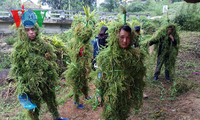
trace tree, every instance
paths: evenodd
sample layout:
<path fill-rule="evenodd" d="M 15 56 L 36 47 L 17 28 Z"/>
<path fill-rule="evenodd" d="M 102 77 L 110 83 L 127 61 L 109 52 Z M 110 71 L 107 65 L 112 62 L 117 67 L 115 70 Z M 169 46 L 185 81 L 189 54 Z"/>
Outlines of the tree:
<path fill-rule="evenodd" d="M 1 0 L 0 3 L 1 8 L 6 0 Z"/>
<path fill-rule="evenodd" d="M 120 8 L 119 7 L 121 3 L 121 0 L 105 0 L 105 2 L 100 4 L 100 5 L 103 9 L 103 11 L 106 11 L 105 9 L 107 9 L 107 11 L 111 12 L 114 12 L 112 11 L 116 8 Z"/>
<path fill-rule="evenodd" d="M 20 7 L 21 4 L 19 0 L 0 0 L 0 6 L 3 7 Z"/>
<path fill-rule="evenodd" d="M 145 7 L 141 1 L 135 1 L 133 2 L 129 5 L 127 7 L 127 11 L 130 12 L 135 12 L 144 11 L 145 9 Z"/>
<path fill-rule="evenodd" d="M 200 31 L 200 13 L 199 15 L 200 7 L 200 3 L 193 4 L 189 4 L 184 2 L 179 2 L 177 5 L 175 11 L 177 12 L 173 12 L 172 15 L 173 17 L 171 18 L 172 22 L 173 22 L 179 25 L 180 27 L 181 25 L 181 29 L 184 30 L 196 31 Z"/>
<path fill-rule="evenodd" d="M 83 10 L 82 6 L 88 6 L 93 10 L 97 0 L 40 0 L 39 2 L 43 3 L 42 4 L 42 5 L 47 4 L 54 9 L 57 9 L 70 10 L 68 9 L 73 10 Z"/>

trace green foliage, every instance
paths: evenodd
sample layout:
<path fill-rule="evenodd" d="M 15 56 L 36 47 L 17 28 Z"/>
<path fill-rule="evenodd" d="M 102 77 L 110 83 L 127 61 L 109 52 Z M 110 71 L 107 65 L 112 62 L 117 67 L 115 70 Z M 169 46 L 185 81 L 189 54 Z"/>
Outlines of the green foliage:
<path fill-rule="evenodd" d="M 6 40 L 3 40 L 9 45 L 13 45 L 18 39 L 17 34 L 12 34 L 8 37 L 4 39 Z"/>
<path fill-rule="evenodd" d="M 9 74 L 14 76 L 17 85 L 16 90 L 17 94 L 22 94 L 26 93 L 31 99 L 32 102 L 38 106 L 38 107 L 39 108 L 34 111 L 30 110 L 27 112 L 27 117 L 31 117 L 33 119 L 38 119 L 39 114 L 40 110 L 40 106 L 42 102 L 46 102 L 48 107 L 55 110 L 56 111 L 52 113 L 54 118 L 58 116 L 59 115 L 56 109 L 57 105 L 57 103 L 55 100 L 55 88 L 54 88 L 57 82 L 57 78 L 58 78 L 56 71 L 57 64 L 55 63 L 56 55 L 55 55 L 53 46 L 51 45 L 46 41 L 42 39 L 41 40 L 41 35 L 39 33 L 39 25 L 35 23 L 34 30 L 36 33 L 36 37 L 34 40 L 30 40 L 25 30 L 24 26 L 21 23 L 19 27 L 15 29 L 19 31 L 18 32 L 19 40 L 14 44 L 14 48 L 11 55 L 11 60 L 12 66 Z M 14 23 L 13 27 L 16 27 Z M 34 112 L 35 114 L 32 113 Z"/>
<path fill-rule="evenodd" d="M 33 40 L 30 40 L 26 33 L 24 29 L 24 26 L 22 24 L 17 28 L 18 32 L 18 35 L 20 39 L 14 45 L 14 49 L 12 52 L 11 56 L 11 60 L 12 66 L 10 71 L 10 75 L 15 75 L 17 87 L 17 93 L 21 94 L 25 92 L 25 93 L 33 95 L 37 95 L 37 100 L 41 100 L 43 95 L 43 91 L 48 93 L 48 91 L 53 89 L 51 85 L 55 86 L 55 84 L 57 80 L 57 76 L 56 69 L 57 65 L 54 60 L 56 59 L 56 55 L 54 54 L 54 50 L 53 46 L 41 39 L 39 32 L 39 27 L 37 23 L 34 27 L 37 34 L 36 39 L 32 41 Z"/>
<path fill-rule="evenodd" d="M 146 0 L 148 1 L 144 4 L 146 9 L 145 9 L 147 13 L 150 13 L 152 17 L 153 16 L 158 16 L 162 15 L 163 4 L 164 5 L 170 5 L 169 1 L 168 0 L 158 1 L 150 0 Z"/>
<path fill-rule="evenodd" d="M 171 77 L 171 74 L 175 72 L 175 67 L 176 59 L 178 54 L 180 42 L 180 38 L 175 24 L 169 24 L 161 28 L 153 35 L 149 41 L 151 42 L 149 43 L 155 43 L 154 48 L 154 49 L 156 53 L 156 58 L 158 55 L 160 45 L 162 45 L 161 54 L 161 61 L 165 61 L 163 62 L 168 65 L 168 68 L 165 68 L 169 70 L 170 74 Z M 172 27 L 172 31 L 171 35 L 173 36 L 177 43 L 177 45 L 173 45 L 171 41 L 167 40 L 169 39 L 169 35 L 167 31 L 169 27 Z M 166 57 L 170 57 L 169 58 L 167 61 Z"/>
<path fill-rule="evenodd" d="M 129 22 L 126 23 L 129 23 L 132 27 L 139 26 L 140 26 L 140 22 L 137 20 L 133 20 Z"/>
<path fill-rule="evenodd" d="M 145 5 L 144 3 L 145 8 L 149 8 L 147 7 L 151 4 L 152 0 L 146 0 Z"/>
<path fill-rule="evenodd" d="M 9 74 L 14 76 L 16 83 L 16 90 L 17 94 L 22 94 L 26 93 L 31 99 L 32 102 L 38 106 L 36 110 L 35 111 L 31 110 L 30 109 L 27 113 L 27 117 L 31 117 L 33 119 L 38 119 L 40 110 L 40 106 L 42 102 L 46 102 L 49 109 L 53 109 L 55 111 L 52 113 L 54 118 L 58 116 L 59 116 L 57 109 L 57 104 L 55 94 L 55 88 L 57 81 L 58 76 L 56 72 L 57 65 L 55 61 L 57 56 L 54 52 L 54 50 L 53 46 L 43 39 L 41 38 L 41 34 L 39 34 L 39 25 L 37 24 L 34 25 L 34 30 L 36 33 L 36 38 L 33 40 L 29 39 L 24 27 L 21 22 L 20 27 L 17 28 L 19 40 L 14 44 L 14 48 L 11 55 L 11 60 L 12 66 Z M 16 27 L 14 23 L 13 27 Z"/>
<path fill-rule="evenodd" d="M 72 24 L 72 38 L 70 39 L 67 47 L 68 47 L 70 59 L 71 59 L 71 63 L 69 63 L 68 68 L 64 73 L 68 85 L 70 85 L 73 89 L 74 97 L 74 101 L 77 103 L 79 103 L 79 97 L 82 93 L 86 96 L 88 93 L 89 88 L 88 87 L 87 73 L 90 69 L 90 65 L 92 57 L 91 50 L 90 41 L 93 34 L 93 32 L 92 30 L 94 26 L 90 23 L 93 23 L 92 18 L 90 19 L 86 18 L 84 19 L 80 14 L 78 18 L 79 19 L 75 19 Z M 82 55 L 80 55 L 80 50 L 82 50 Z M 86 19 L 89 20 L 86 24 Z M 90 15 L 91 14 L 87 15 L 90 16 Z"/>
<path fill-rule="evenodd" d="M 62 39 L 63 42 L 67 43 L 68 42 L 73 38 L 72 29 L 68 29 L 70 30 L 65 31 L 61 34 L 58 35 L 60 39 Z"/>
<path fill-rule="evenodd" d="M 63 41 L 64 42 L 69 42 L 72 38 L 76 37 L 73 35 L 75 35 L 74 33 L 75 29 L 79 23 L 83 23 L 87 24 L 92 27 L 92 29 L 96 29 L 97 20 L 96 19 L 94 16 L 95 11 L 93 11 L 92 13 L 92 17 L 91 15 L 88 20 L 89 20 L 88 23 L 86 23 L 86 18 L 87 20 L 86 16 L 82 16 L 81 13 L 78 14 L 74 16 L 74 19 L 71 25 L 71 29 L 67 31 L 64 32 L 64 34 L 60 34 L 59 36 Z M 94 34 L 94 32 L 92 37 L 94 38 L 96 34 Z"/>
<path fill-rule="evenodd" d="M 85 7 L 83 6 L 84 11 L 86 16 L 86 20 L 87 22 L 94 17 L 96 13 L 95 10 L 90 13 L 90 7 Z"/>
<path fill-rule="evenodd" d="M 10 54 L 4 54 L 0 52 L 0 67 L 1 69 L 5 69 L 10 68 L 11 63 L 10 60 Z"/>
<path fill-rule="evenodd" d="M 119 9 L 120 4 L 120 0 L 104 0 L 104 2 L 100 4 L 101 8 L 101 11 L 106 12 L 113 12 L 115 8 Z"/>
<path fill-rule="evenodd" d="M 71 10 L 82 10 L 82 6 L 89 6 L 93 11 L 95 4 L 96 6 L 96 0 L 58 0 L 60 1 L 54 0 L 41 0 L 39 1 L 43 4 L 47 3 L 49 6 L 55 9 Z"/>
<path fill-rule="evenodd" d="M 108 30 L 109 37 L 108 40 L 108 47 L 101 50 L 100 54 L 96 57 L 97 61 L 97 65 L 100 67 L 96 71 L 92 71 L 90 75 L 95 79 L 95 85 L 100 91 L 96 92 L 100 94 L 101 100 L 104 104 L 104 109 L 102 114 L 105 119 L 113 119 L 122 120 L 128 118 L 132 108 L 135 108 L 137 111 L 141 107 L 142 103 L 142 98 L 143 93 L 142 92 L 144 85 L 143 78 L 145 74 L 146 69 L 143 64 L 144 60 L 144 56 L 143 52 L 138 49 L 131 48 L 132 43 L 135 41 L 135 37 L 131 37 L 131 41 L 129 46 L 125 49 L 121 48 L 119 44 L 119 29 L 124 25 L 120 22 L 112 22 Z M 96 78 L 100 72 L 103 76 Z M 135 36 L 135 32 L 131 32 L 131 36 Z"/>
<path fill-rule="evenodd" d="M 21 5 L 19 0 L 13 0 L 15 1 L 11 0 L 1 0 L 0 2 L 0 6 L 3 7 L 20 7 Z"/>
<path fill-rule="evenodd" d="M 59 75 L 60 76 L 67 68 L 67 63 L 71 61 L 70 60 L 68 53 L 67 47 L 66 45 L 59 36 L 60 35 L 56 35 L 55 37 L 55 35 L 47 37 L 43 36 L 43 34 L 41 34 L 42 38 L 43 39 L 47 42 L 48 42 L 54 47 L 56 56 L 57 56 L 57 59 L 55 60 L 58 66 L 57 71 L 57 72 Z"/>
<path fill-rule="evenodd" d="M 142 0 L 138 0 L 131 3 L 131 4 L 127 6 L 127 12 L 135 12 L 144 11 L 145 9 L 145 7 L 141 1 Z"/>
<path fill-rule="evenodd" d="M 144 29 L 144 34 L 153 34 L 155 31 L 155 25 L 150 21 L 146 22 L 145 21 L 142 25 L 142 29 Z"/>
<path fill-rule="evenodd" d="M 200 13 L 199 15 L 200 8 L 200 3 L 193 4 L 189 4 L 184 2 L 180 2 L 178 3 L 173 5 L 172 8 L 175 10 L 171 10 L 172 16 L 172 18 L 171 18 L 173 22 L 179 24 L 177 25 L 181 26 L 181 29 L 184 30 L 196 31 L 200 31 Z M 177 12 L 174 12 L 175 11 Z"/>
<path fill-rule="evenodd" d="M 156 27 L 156 29 L 160 29 L 159 28 L 164 26 L 168 24 L 166 17 L 167 16 L 162 16 L 161 18 L 157 18 L 152 20 L 153 24 L 154 23 Z"/>
<path fill-rule="evenodd" d="M 86 19 L 81 15 L 81 13 L 78 14 L 74 15 L 74 19 L 71 25 L 71 29 L 66 31 L 64 31 L 64 33 L 59 35 L 59 36 L 62 40 L 64 42 L 70 42 L 72 38 L 76 37 L 73 35 L 75 35 L 74 32 L 75 29 L 78 24 L 82 22 L 82 23 L 86 23 Z M 89 23 L 90 25 L 90 22 Z"/>
<path fill-rule="evenodd" d="M 141 23 L 142 21 L 142 29 L 144 30 L 144 34 L 153 34 L 154 33 L 156 28 L 154 24 L 153 24 L 151 20 L 150 20 L 145 17 L 141 17 L 139 20 Z"/>
<path fill-rule="evenodd" d="M 156 8 L 155 6 L 154 10 L 156 14 L 156 16 L 158 16 L 162 15 L 162 11 L 163 7 L 162 5 L 156 4 Z"/>
<path fill-rule="evenodd" d="M 182 94 L 190 90 L 192 86 L 190 85 L 188 81 L 181 79 L 182 80 L 178 79 L 174 81 L 172 86 L 170 88 L 171 95 L 177 96 Z"/>

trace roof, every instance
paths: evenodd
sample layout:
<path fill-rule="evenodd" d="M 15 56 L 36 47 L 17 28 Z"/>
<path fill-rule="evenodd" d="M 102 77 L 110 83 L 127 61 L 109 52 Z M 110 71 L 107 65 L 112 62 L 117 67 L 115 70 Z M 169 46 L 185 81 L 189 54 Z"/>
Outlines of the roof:
<path fill-rule="evenodd" d="M 37 5 L 33 2 L 30 0 L 28 0 L 23 3 L 25 8 L 39 8 L 39 5 Z"/>

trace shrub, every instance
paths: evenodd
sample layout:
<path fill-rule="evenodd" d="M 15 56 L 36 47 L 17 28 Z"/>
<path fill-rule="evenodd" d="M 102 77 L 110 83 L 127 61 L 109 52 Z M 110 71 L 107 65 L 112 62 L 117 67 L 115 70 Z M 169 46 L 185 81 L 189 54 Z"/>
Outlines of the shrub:
<path fill-rule="evenodd" d="M 132 26 L 130 27 L 140 26 L 140 22 L 137 20 L 131 20 L 133 21 L 128 22 L 130 21 L 126 22 L 128 23 Z"/>
<path fill-rule="evenodd" d="M 145 10 L 145 6 L 143 5 L 141 1 L 135 1 L 137 2 L 132 2 L 131 4 L 127 6 L 127 11 L 130 12 L 135 12 L 144 11 Z"/>
<path fill-rule="evenodd" d="M 57 56 L 56 62 L 58 66 L 57 70 L 56 70 L 59 75 L 60 76 L 67 68 L 67 63 L 71 62 L 70 61 L 70 59 L 67 53 L 68 53 L 66 45 L 62 40 L 59 36 L 58 38 L 59 35 L 55 35 L 49 36 L 47 37 L 42 34 L 42 39 L 44 39 L 44 40 L 49 42 L 52 46 L 53 44 L 54 50 L 55 48 L 55 53 Z"/>
<path fill-rule="evenodd" d="M 155 31 L 155 25 L 150 21 L 148 21 L 144 23 L 143 22 L 142 29 L 144 29 L 144 34 L 153 34 Z"/>
<path fill-rule="evenodd" d="M 158 1 L 148 0 L 145 4 L 146 7 L 144 8 L 147 8 L 147 11 L 154 11 L 156 16 L 162 15 L 162 11 L 163 5 L 169 5 L 171 4 L 167 1 L 169 0 Z"/>
<path fill-rule="evenodd" d="M 184 2 L 178 2 L 181 4 L 176 4 L 172 5 L 172 8 L 176 10 L 171 10 L 172 12 L 172 22 L 176 23 L 181 26 L 182 31 L 183 30 L 196 31 L 200 31 L 200 13 L 199 15 L 200 7 L 200 3 L 192 4 L 188 4 Z M 176 13 L 172 11 L 177 11 Z"/>
<path fill-rule="evenodd" d="M 160 26 L 161 27 L 164 26 L 168 24 L 166 17 L 166 16 L 161 17 L 163 18 L 157 18 L 152 20 L 152 21 L 155 25 L 157 30 Z"/>
<path fill-rule="evenodd" d="M 14 34 L 12 34 L 8 37 L 6 37 L 4 41 L 9 45 L 12 45 L 18 40 L 17 35 L 15 32 Z"/>
<path fill-rule="evenodd" d="M 145 16 L 141 16 L 139 20 L 141 22 L 145 22 L 149 21 Z"/>
<path fill-rule="evenodd" d="M 188 91 L 192 88 L 192 84 L 184 80 L 176 79 L 178 80 L 175 80 L 173 84 L 170 88 L 171 94 L 172 95 L 178 96 Z"/>
<path fill-rule="evenodd" d="M 142 21 L 142 29 L 144 30 L 144 34 L 153 34 L 154 33 L 156 28 L 152 21 L 148 19 L 144 18 L 146 17 L 142 17 L 138 20 L 140 20 L 141 23 Z"/>
<path fill-rule="evenodd" d="M 10 68 L 11 63 L 10 60 L 10 54 L 4 54 L 0 52 L 0 68 L 5 69 Z"/>
<path fill-rule="evenodd" d="M 157 5 L 154 9 L 157 16 L 163 15 L 162 14 L 163 10 L 162 12 L 163 5 Z"/>

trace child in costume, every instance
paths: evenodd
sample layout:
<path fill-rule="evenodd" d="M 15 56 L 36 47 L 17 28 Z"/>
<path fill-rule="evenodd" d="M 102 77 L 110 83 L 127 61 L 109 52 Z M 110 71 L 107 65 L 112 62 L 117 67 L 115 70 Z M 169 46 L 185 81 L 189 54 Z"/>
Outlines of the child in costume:
<path fill-rule="evenodd" d="M 41 104 L 42 102 L 46 102 L 47 106 L 49 110 L 52 114 L 54 120 L 68 120 L 68 119 L 60 117 L 60 116 L 57 109 L 58 106 L 56 101 L 55 86 L 58 77 L 56 72 L 56 68 L 57 66 L 54 60 L 56 59 L 56 55 L 54 54 L 54 50 L 52 45 L 51 45 L 47 42 L 41 39 L 39 32 L 39 27 L 37 23 L 34 26 L 30 27 L 29 25 L 25 26 L 21 25 L 17 28 L 18 32 L 19 41 L 17 41 L 14 45 L 14 49 L 12 52 L 11 57 L 12 67 L 10 73 L 11 75 L 15 75 L 16 81 L 18 85 L 17 86 L 17 92 L 20 93 L 20 97 L 24 95 L 28 95 L 27 96 L 31 101 L 31 102 L 37 106 L 36 108 L 28 110 L 28 117 L 29 117 L 33 120 L 37 120 L 39 119 L 39 115 Z"/>
<path fill-rule="evenodd" d="M 170 77 L 175 68 L 175 64 L 178 53 L 179 46 L 180 42 L 180 38 L 177 32 L 176 27 L 174 24 L 169 24 L 158 30 L 158 32 L 150 39 L 149 44 L 150 46 L 154 44 L 155 44 L 154 49 L 156 51 L 157 59 L 157 64 L 153 80 L 157 80 L 160 73 L 161 68 L 164 63 L 165 67 L 165 78 L 169 81 L 171 80 Z"/>
<path fill-rule="evenodd" d="M 76 28 L 75 31 L 75 38 L 70 41 L 69 55 L 71 59 L 71 64 L 69 64 L 68 69 L 64 72 L 67 84 L 72 86 L 74 98 L 74 103 L 79 109 L 84 108 L 82 104 L 80 104 L 79 96 L 84 93 L 85 99 L 90 99 L 90 97 L 88 95 L 88 89 L 89 91 L 88 82 L 88 74 L 90 71 L 90 65 L 92 57 L 91 52 L 90 40 L 92 36 L 92 28 L 88 25 L 87 27 L 85 24 L 81 23 L 79 23 Z"/>
<path fill-rule="evenodd" d="M 139 109 L 142 104 L 143 93 L 144 83 L 143 78 L 147 69 L 144 66 L 144 54 L 137 48 L 133 48 L 132 45 L 135 40 L 134 39 L 135 34 L 129 26 L 114 22 L 109 26 L 113 26 L 108 29 L 109 36 L 108 39 L 108 47 L 102 50 L 97 57 L 97 65 L 100 68 L 90 74 L 95 78 L 100 71 L 103 75 L 102 77 L 98 77 L 96 84 L 96 88 L 101 88 L 98 93 L 100 94 L 101 99 L 103 106 L 104 104 L 104 109 L 102 114 L 104 119 L 124 120 L 128 117 L 131 112 L 131 108 Z"/>

